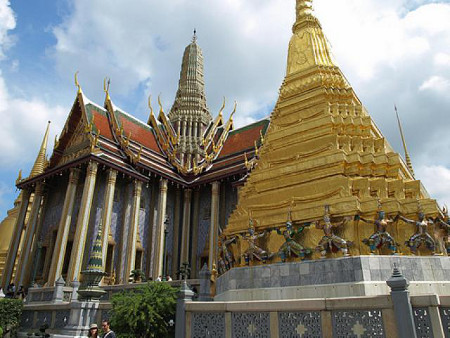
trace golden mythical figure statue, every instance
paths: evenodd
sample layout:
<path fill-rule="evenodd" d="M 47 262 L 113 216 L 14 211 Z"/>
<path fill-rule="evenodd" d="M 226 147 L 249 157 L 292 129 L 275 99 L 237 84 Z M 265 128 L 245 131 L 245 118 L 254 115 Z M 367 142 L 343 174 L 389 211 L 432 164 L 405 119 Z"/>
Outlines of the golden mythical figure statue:
<path fill-rule="evenodd" d="M 323 230 L 324 234 L 322 238 L 319 242 L 316 248 L 317 251 L 320 251 L 322 259 L 326 258 L 327 250 L 334 252 L 340 250 L 344 256 L 349 256 L 348 249 L 351 243 L 340 237 L 335 234 L 333 229 L 339 228 L 349 221 L 348 217 L 344 218 L 342 222 L 337 224 L 332 224 L 329 213 L 329 207 L 328 204 L 325 208 L 325 214 L 323 220 L 323 224 L 320 223 L 320 221 L 316 221 L 316 228 Z"/>

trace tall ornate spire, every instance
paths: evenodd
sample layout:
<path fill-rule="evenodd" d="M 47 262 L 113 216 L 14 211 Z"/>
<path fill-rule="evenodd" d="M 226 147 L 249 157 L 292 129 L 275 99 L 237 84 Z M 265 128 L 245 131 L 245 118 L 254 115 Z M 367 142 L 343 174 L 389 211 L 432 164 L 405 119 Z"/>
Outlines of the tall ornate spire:
<path fill-rule="evenodd" d="M 183 57 L 178 90 L 176 94 L 175 101 L 168 115 L 169 118 L 175 130 L 180 136 L 178 152 L 182 165 L 187 163 L 188 167 L 192 167 L 192 162 L 201 152 L 200 146 L 202 134 L 212 119 L 207 105 L 204 86 L 203 59 L 202 51 L 197 44 L 197 37 L 195 29 L 192 41 L 185 49 Z"/>
<path fill-rule="evenodd" d="M 407 147 L 406 142 L 403 131 L 401 122 L 399 116 L 398 111 L 396 105 L 394 105 L 395 110 L 398 123 L 399 129 L 401 136 L 402 142 L 404 149 L 406 164 L 412 175 L 415 176 L 415 175 L 412 164 Z"/>
<path fill-rule="evenodd" d="M 44 137 L 37 157 L 34 164 L 29 177 L 33 177 L 43 173 L 44 169 L 45 169 L 47 160 L 46 157 L 46 153 L 48 141 L 49 129 L 51 121 L 48 121 L 48 123 Z"/>

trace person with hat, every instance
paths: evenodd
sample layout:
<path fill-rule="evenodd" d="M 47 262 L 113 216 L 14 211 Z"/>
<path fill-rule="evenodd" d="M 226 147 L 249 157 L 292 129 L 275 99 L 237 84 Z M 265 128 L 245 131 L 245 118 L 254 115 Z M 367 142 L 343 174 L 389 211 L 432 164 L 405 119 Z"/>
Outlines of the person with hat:
<path fill-rule="evenodd" d="M 91 323 L 89 330 L 88 337 L 98 338 L 99 337 L 98 332 L 98 328 L 97 324 L 93 323 L 92 325 Z"/>

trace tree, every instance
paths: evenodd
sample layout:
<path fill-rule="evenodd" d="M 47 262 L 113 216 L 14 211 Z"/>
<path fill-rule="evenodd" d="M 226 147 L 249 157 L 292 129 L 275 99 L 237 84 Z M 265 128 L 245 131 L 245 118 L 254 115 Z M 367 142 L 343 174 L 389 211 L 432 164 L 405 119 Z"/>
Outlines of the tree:
<path fill-rule="evenodd" d="M 170 329 L 169 321 L 174 319 L 176 307 L 176 301 L 178 290 L 165 283 L 159 282 L 151 282 L 130 291 L 123 291 L 114 295 L 111 300 L 112 304 L 111 325 L 119 337 L 123 338 L 140 337 L 138 338 L 164 337 L 168 337 Z"/>
<path fill-rule="evenodd" d="M 17 329 L 19 325 L 22 313 L 23 305 L 23 301 L 18 299 L 11 299 L 5 298 L 0 300 L 0 326 L 5 334 L 9 332 L 14 336 Z"/>

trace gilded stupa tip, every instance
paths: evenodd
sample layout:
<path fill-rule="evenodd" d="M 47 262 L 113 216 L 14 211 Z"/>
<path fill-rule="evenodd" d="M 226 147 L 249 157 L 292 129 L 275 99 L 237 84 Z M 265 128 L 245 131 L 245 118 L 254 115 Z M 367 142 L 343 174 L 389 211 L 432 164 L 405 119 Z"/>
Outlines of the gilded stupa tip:
<path fill-rule="evenodd" d="M 197 30 L 194 28 L 192 40 L 192 43 L 196 43 L 197 41 Z"/>
<path fill-rule="evenodd" d="M 396 114 L 398 125 L 401 136 L 403 146 L 405 155 L 405 159 L 407 167 L 414 178 L 415 175 L 412 164 L 410 156 L 407 148 L 406 141 L 403 130 L 401 122 L 399 116 L 397 107 L 394 103 L 394 107 Z"/>
<path fill-rule="evenodd" d="M 296 0 L 296 21 L 293 27 L 294 33 L 298 29 L 306 26 L 310 27 L 312 25 L 321 28 L 319 20 L 314 16 L 313 11 L 313 0 Z"/>
<path fill-rule="evenodd" d="M 46 153 L 48 141 L 50 123 L 51 123 L 49 120 L 48 122 L 45 134 L 37 157 L 30 173 L 30 177 L 33 177 L 42 174 L 46 166 L 47 161 L 46 157 Z"/>

